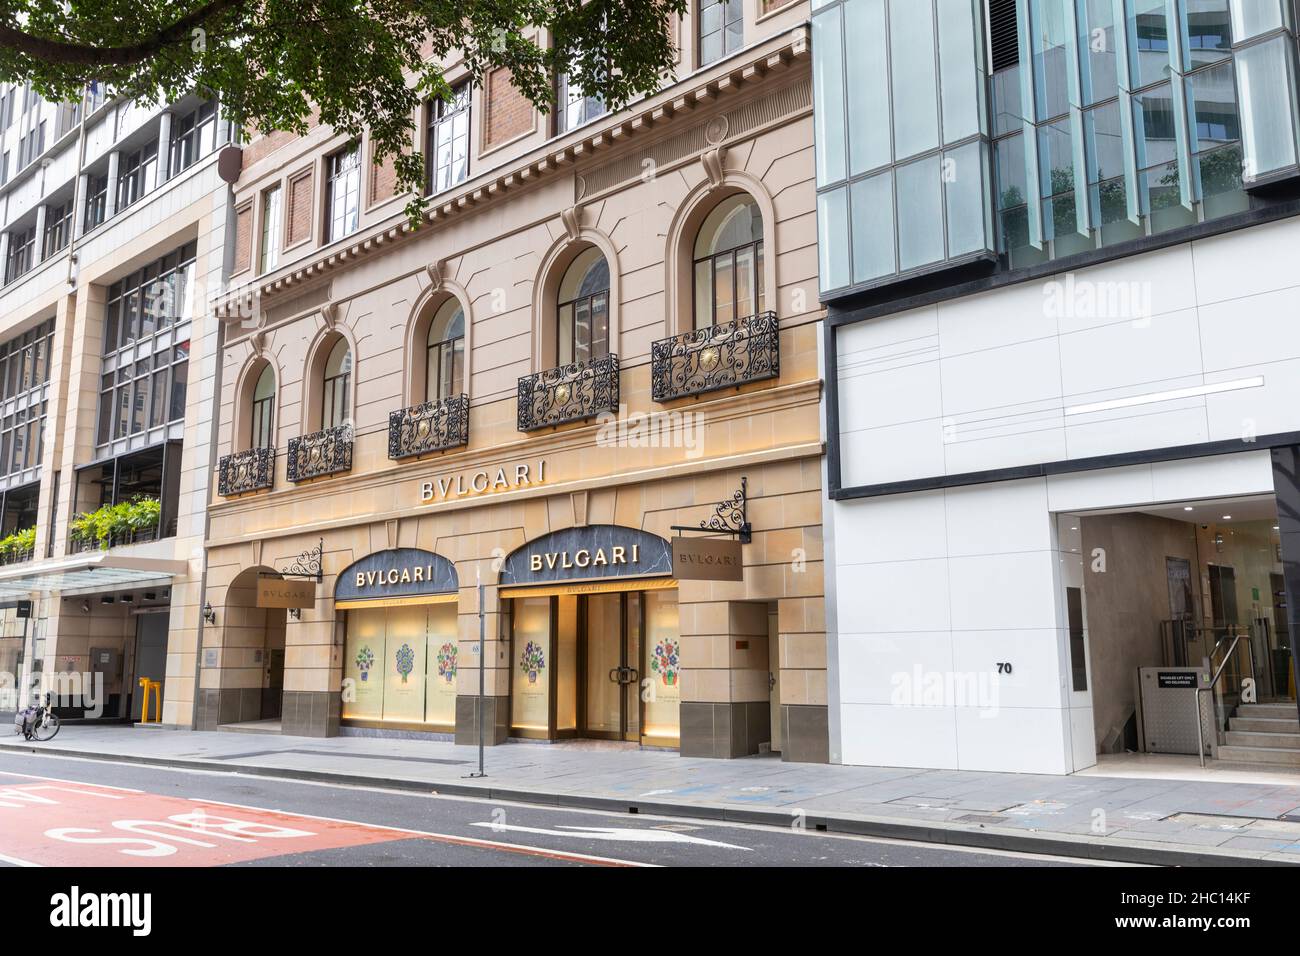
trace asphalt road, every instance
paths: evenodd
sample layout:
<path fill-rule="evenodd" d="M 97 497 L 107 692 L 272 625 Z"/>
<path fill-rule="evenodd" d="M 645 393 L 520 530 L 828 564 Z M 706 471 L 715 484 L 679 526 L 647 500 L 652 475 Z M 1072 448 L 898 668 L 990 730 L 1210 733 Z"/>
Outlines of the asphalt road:
<path fill-rule="evenodd" d="M 1095 865 L 1088 861 L 818 833 L 813 831 L 565 809 L 239 775 L 231 772 L 200 772 L 43 756 L 0 753 L 0 865 L 111 866 L 735 866 L 970 867 Z"/>

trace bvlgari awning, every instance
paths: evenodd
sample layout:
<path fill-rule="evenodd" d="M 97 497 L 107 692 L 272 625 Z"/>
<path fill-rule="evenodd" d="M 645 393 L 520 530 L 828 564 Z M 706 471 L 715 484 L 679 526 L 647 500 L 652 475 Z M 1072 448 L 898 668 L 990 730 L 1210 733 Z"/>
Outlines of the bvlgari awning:
<path fill-rule="evenodd" d="M 173 576 L 186 574 L 189 570 L 187 561 L 115 553 L 110 551 L 93 551 L 81 554 L 0 568 L 0 599 L 23 597 L 33 592 L 57 592 L 83 594 L 153 585 L 165 587 Z"/>

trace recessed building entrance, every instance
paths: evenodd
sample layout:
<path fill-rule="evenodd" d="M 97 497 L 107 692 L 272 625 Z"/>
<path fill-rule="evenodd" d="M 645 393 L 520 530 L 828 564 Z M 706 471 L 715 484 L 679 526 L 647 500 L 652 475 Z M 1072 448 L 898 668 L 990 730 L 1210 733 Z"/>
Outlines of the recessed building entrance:
<path fill-rule="evenodd" d="M 677 593 L 670 580 L 650 582 L 642 589 L 590 594 L 552 593 L 515 597 L 510 601 L 511 665 L 511 735 L 536 739 L 587 738 L 636 742 L 644 745 L 677 748 L 680 737 L 680 647 Z"/>
<path fill-rule="evenodd" d="M 1203 755 L 1227 760 L 1300 766 L 1300 739 L 1292 642 L 1286 607 L 1277 505 L 1273 495 L 1198 500 L 1057 516 L 1062 552 L 1077 552 L 1079 572 L 1064 572 L 1073 691 L 1081 706 L 1091 708 L 1098 754 L 1145 753 Z"/>

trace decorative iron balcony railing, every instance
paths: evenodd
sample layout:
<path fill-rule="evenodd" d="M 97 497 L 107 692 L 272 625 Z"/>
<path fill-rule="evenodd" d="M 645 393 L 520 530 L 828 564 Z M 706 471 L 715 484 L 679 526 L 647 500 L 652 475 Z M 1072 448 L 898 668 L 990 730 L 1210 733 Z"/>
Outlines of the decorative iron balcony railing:
<path fill-rule="evenodd" d="M 299 482 L 351 470 L 353 457 L 353 433 L 350 425 L 338 425 L 289 440 L 286 476 L 290 482 Z"/>
<path fill-rule="evenodd" d="M 395 460 L 422 455 L 468 444 L 469 433 L 469 400 L 467 395 L 460 394 L 391 412 L 389 421 L 388 458 Z"/>
<path fill-rule="evenodd" d="M 701 329 L 690 331 L 653 343 L 651 357 L 652 394 L 655 401 L 662 402 L 776 377 L 779 373 L 779 324 L 775 312 L 765 312 Z"/>
<path fill-rule="evenodd" d="M 218 494 L 223 497 L 230 497 L 272 487 L 274 475 L 275 448 L 254 448 L 224 456 L 219 460 L 218 477 Z"/>
<path fill-rule="evenodd" d="M 521 377 L 518 383 L 518 430 L 525 432 L 589 418 L 605 411 L 617 412 L 619 400 L 619 361 L 617 355 L 610 354 L 588 362 L 571 364 Z"/>

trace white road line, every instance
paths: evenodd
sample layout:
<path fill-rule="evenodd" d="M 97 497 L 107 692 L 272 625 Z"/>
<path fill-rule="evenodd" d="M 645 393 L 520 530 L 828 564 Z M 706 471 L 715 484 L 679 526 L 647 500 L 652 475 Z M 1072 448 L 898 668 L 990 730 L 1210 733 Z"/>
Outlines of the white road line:
<path fill-rule="evenodd" d="M 256 806 L 190 797 L 191 802 L 203 803 L 255 812 L 276 813 L 308 819 L 387 831 L 474 847 L 555 857 L 574 861 L 633 867 L 658 867 L 656 864 L 539 847 L 488 840 L 471 837 L 378 824 L 295 811 L 275 810 Z"/>
<path fill-rule="evenodd" d="M 50 782 L 54 782 L 96 787 L 103 789 L 114 790 L 127 793 L 140 794 L 147 793 L 142 790 L 111 785 L 95 783 L 87 781 L 21 773 L 10 771 L 0 771 L 0 775 L 20 777 L 26 779 Z"/>

